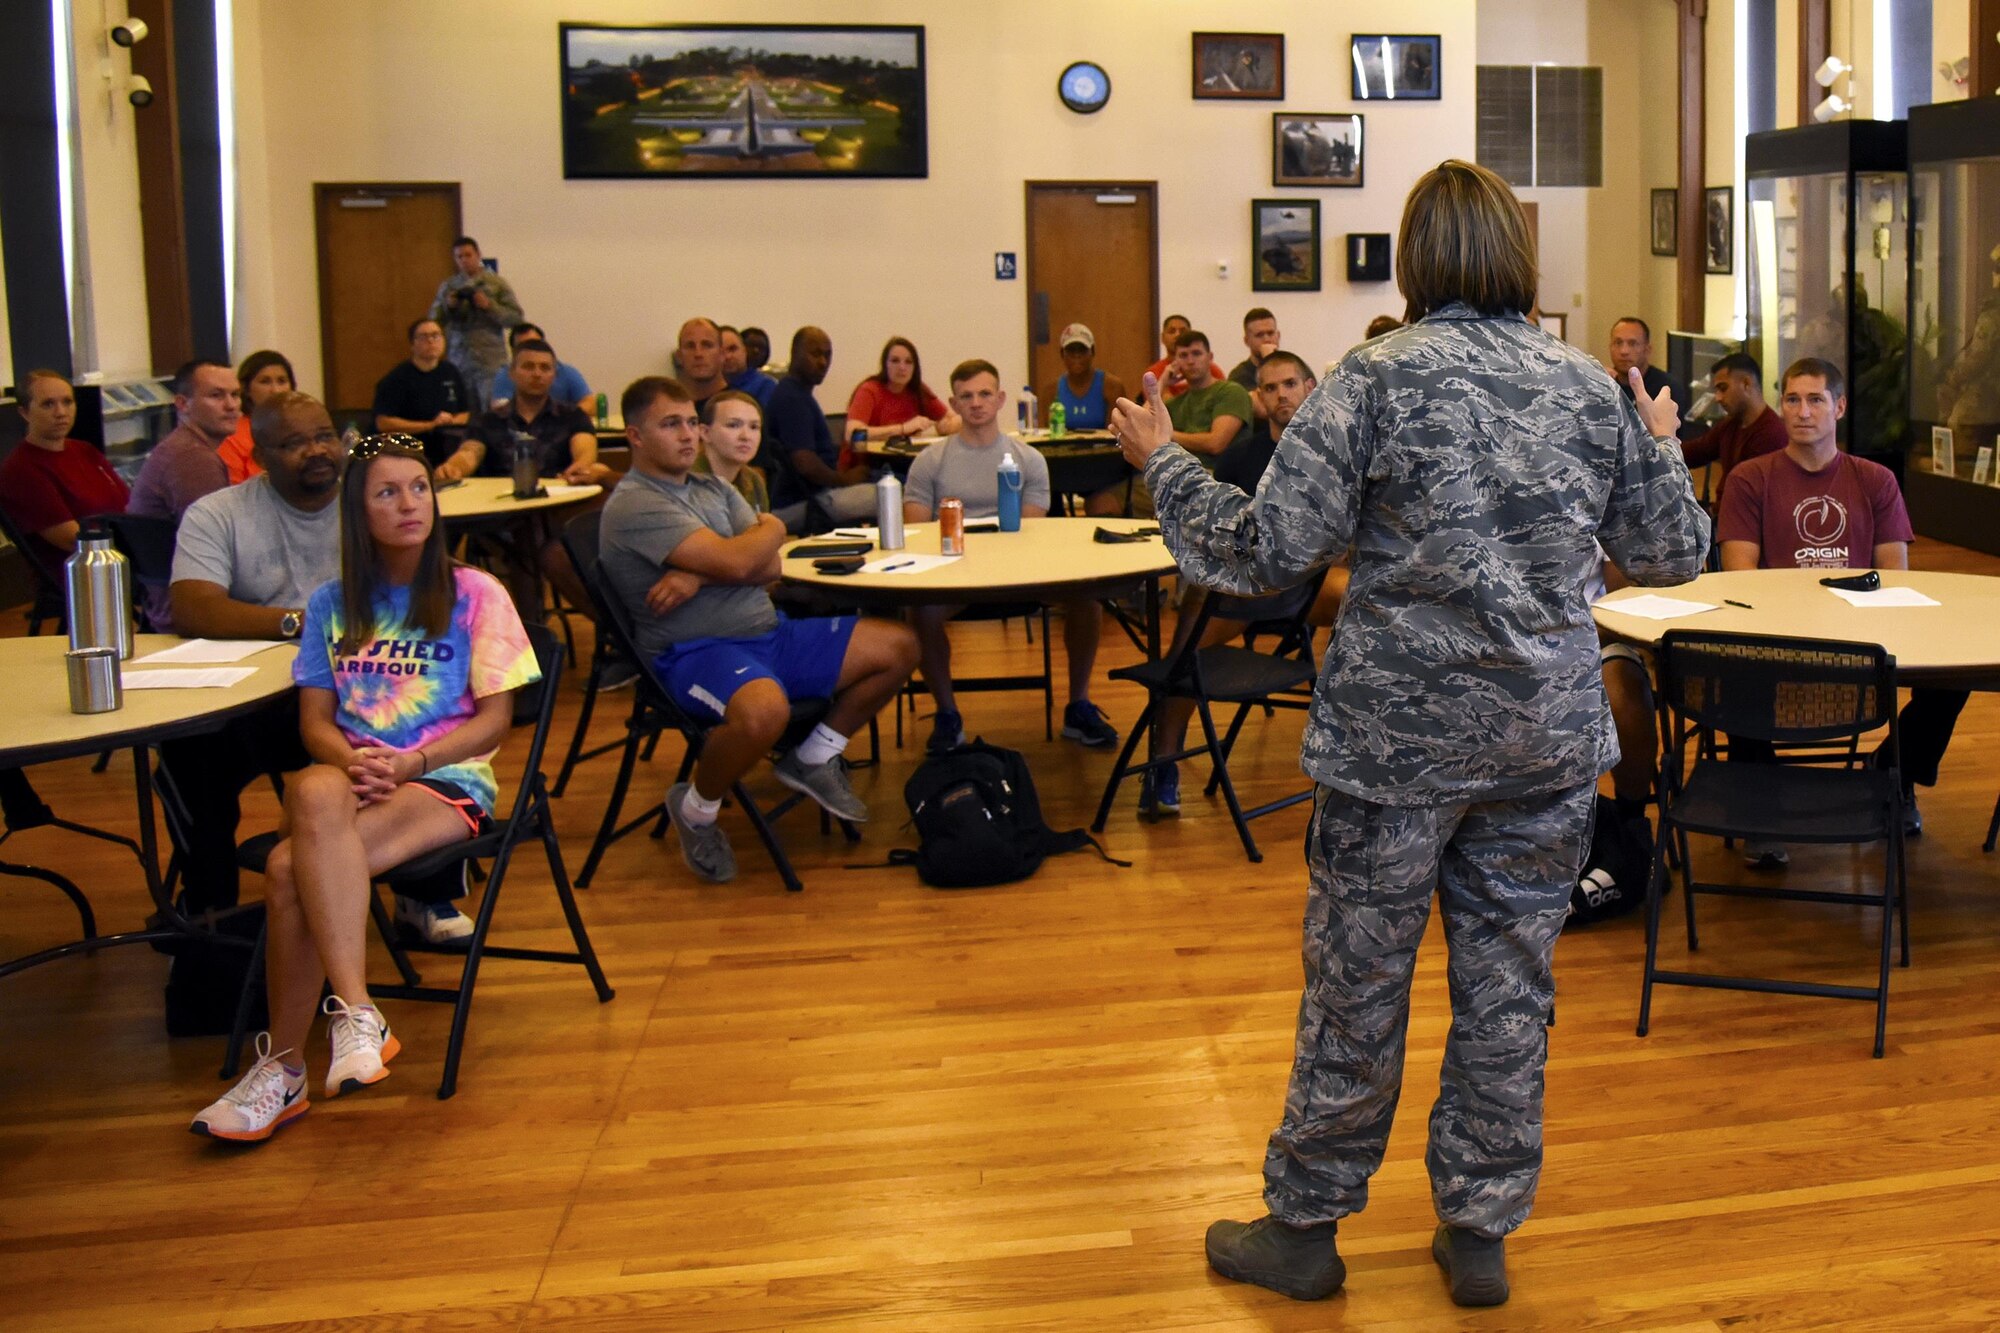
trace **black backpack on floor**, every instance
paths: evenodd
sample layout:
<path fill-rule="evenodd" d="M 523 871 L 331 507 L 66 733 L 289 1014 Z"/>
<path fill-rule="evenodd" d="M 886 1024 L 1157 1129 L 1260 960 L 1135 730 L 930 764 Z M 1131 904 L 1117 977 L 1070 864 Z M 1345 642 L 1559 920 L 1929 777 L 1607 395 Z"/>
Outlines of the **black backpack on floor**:
<path fill-rule="evenodd" d="M 1654 848 L 1650 822 L 1642 815 L 1630 820 L 1621 818 L 1614 803 L 1600 794 L 1597 799 L 1590 850 L 1581 878 L 1573 890 L 1564 927 L 1586 926 L 1630 912 L 1644 903 L 1648 878 L 1652 870 Z"/>
<path fill-rule="evenodd" d="M 1030 770 L 1022 753 L 973 740 L 924 761 L 906 782 L 905 796 L 920 843 L 915 852 L 899 849 L 890 853 L 890 864 L 914 865 L 923 881 L 935 888 L 983 887 L 1021 880 L 1033 875 L 1046 857 L 1091 847 L 1113 864 L 1127 867 L 1131 863 L 1110 858 L 1084 828 L 1055 832 L 1044 822 Z"/>

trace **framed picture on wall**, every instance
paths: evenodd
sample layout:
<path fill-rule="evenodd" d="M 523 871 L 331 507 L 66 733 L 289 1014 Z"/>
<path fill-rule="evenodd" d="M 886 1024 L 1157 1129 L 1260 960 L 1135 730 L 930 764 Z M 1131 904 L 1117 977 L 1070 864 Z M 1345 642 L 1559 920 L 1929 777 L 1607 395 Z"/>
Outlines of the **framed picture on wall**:
<path fill-rule="evenodd" d="M 1364 166 L 1363 115 L 1353 114 L 1280 112 L 1273 114 L 1273 185 L 1279 187 L 1362 187 Z"/>
<path fill-rule="evenodd" d="M 1703 226 L 1703 239 L 1705 258 L 1705 272 L 1712 275 L 1727 275 L 1733 272 L 1733 187 L 1710 187 L 1704 191 Z"/>
<path fill-rule="evenodd" d="M 1354 100 L 1438 100 L 1441 96 L 1441 36 L 1434 35 L 1356 34 L 1350 39 L 1351 95 Z"/>
<path fill-rule="evenodd" d="M 1316 200 L 1253 199 L 1253 291 L 1317 291 L 1321 289 L 1320 203 Z"/>
<path fill-rule="evenodd" d="M 1192 71 L 1193 97 L 1198 100 L 1283 100 L 1285 93 L 1284 35 L 1280 34 L 1198 32 L 1192 33 Z"/>
<path fill-rule="evenodd" d="M 597 25 L 559 24 L 564 178 L 796 178 L 927 177 L 928 169 L 925 45 L 923 26 L 724 24 Z"/>
<path fill-rule="evenodd" d="M 1650 228 L 1651 252 L 1653 256 L 1670 257 L 1677 254 L 1678 189 L 1673 188 L 1651 190 Z"/>

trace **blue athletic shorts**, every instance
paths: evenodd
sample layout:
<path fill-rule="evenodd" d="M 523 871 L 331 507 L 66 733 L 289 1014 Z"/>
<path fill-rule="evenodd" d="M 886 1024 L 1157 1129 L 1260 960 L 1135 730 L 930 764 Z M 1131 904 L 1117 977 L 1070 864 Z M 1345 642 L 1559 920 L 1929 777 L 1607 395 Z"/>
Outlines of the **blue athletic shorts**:
<path fill-rule="evenodd" d="M 655 670 L 671 697 L 691 716 L 706 721 L 721 721 L 730 698 L 748 681 L 768 678 L 778 683 L 790 700 L 832 698 L 857 617 L 847 616 L 792 620 L 781 615 L 776 629 L 761 637 L 745 639 L 703 638 L 671 646 L 656 659 Z"/>

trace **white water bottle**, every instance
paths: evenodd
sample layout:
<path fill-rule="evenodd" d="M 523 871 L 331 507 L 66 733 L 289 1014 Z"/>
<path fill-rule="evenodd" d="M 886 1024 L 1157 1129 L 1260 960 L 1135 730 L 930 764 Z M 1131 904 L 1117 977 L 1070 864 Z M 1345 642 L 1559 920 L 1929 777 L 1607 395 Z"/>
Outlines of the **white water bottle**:
<path fill-rule="evenodd" d="M 1018 401 L 1018 418 L 1020 431 L 1025 435 L 1036 430 L 1038 426 L 1038 400 L 1031 386 L 1024 386 Z"/>
<path fill-rule="evenodd" d="M 897 476 L 891 471 L 885 473 L 877 483 L 877 506 L 878 548 L 884 551 L 902 550 L 905 544 L 903 513 L 903 488 Z"/>

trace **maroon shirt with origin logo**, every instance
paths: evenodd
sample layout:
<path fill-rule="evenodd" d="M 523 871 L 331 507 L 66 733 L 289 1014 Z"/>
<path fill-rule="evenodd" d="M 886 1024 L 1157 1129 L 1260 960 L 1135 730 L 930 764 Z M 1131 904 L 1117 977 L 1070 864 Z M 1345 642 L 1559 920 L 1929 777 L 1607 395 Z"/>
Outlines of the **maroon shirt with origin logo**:
<path fill-rule="evenodd" d="M 1732 470 L 1723 493 L 1718 526 L 1719 542 L 1755 542 L 1759 547 L 1759 568 L 1873 569 L 1875 546 L 1913 540 L 1913 532 L 1894 474 L 1881 465 L 1841 452 L 1827 468 L 1815 473 L 1802 468 L 1788 452 L 1781 451 L 1746 461 Z"/>

